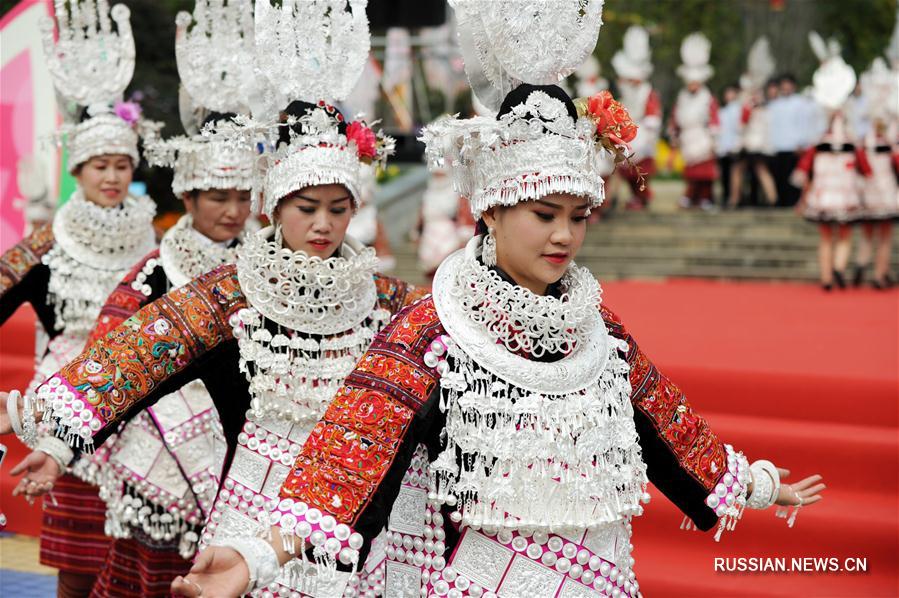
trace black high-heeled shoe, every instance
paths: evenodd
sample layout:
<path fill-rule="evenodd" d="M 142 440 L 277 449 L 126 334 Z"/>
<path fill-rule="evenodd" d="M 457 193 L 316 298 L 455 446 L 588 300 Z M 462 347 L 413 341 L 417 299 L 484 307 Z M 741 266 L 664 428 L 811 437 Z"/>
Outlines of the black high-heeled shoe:
<path fill-rule="evenodd" d="M 861 287 L 864 281 L 865 272 L 868 266 L 864 265 L 856 265 L 854 268 L 853 280 L 852 283 L 853 287 Z"/>
<path fill-rule="evenodd" d="M 881 279 L 876 279 L 872 280 L 871 286 L 877 290 L 887 290 L 891 288 L 895 285 L 895 282 L 889 274 L 887 274 Z"/>
<path fill-rule="evenodd" d="M 834 270 L 833 273 L 833 278 L 836 286 L 840 289 L 845 289 L 847 285 L 845 277 L 843 272 Z"/>
<path fill-rule="evenodd" d="M 831 292 L 833 287 L 831 283 L 822 283 L 821 286 L 822 290 L 826 292 Z"/>

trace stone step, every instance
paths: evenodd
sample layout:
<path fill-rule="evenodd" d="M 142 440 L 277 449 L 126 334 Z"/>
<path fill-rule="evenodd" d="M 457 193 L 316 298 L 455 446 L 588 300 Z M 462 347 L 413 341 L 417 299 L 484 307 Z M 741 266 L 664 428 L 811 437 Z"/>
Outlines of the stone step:
<path fill-rule="evenodd" d="M 599 222 L 590 225 L 577 263 L 590 268 L 600 279 L 691 277 L 731 279 L 817 281 L 817 256 L 818 234 L 816 227 L 805 221 L 791 210 L 751 209 L 715 212 L 675 208 L 682 184 L 676 181 L 654 181 L 657 198 L 648 212 L 616 211 Z M 406 241 L 409 223 L 418 209 L 419 195 L 398 193 L 397 198 L 385 205 L 381 217 L 391 234 L 398 263 L 393 274 L 411 282 L 422 283 L 423 277 L 418 268 L 415 247 Z M 894 243 L 893 261 L 899 267 L 899 243 Z M 861 233 L 857 229 L 852 233 L 856 242 Z"/>
<path fill-rule="evenodd" d="M 711 226 L 694 226 L 687 224 L 671 223 L 666 225 L 645 223 L 635 223 L 625 226 L 589 227 L 587 237 L 613 237 L 639 235 L 646 236 L 660 236 L 676 238 L 717 238 L 725 236 L 738 235 L 742 238 L 757 238 L 782 237 L 818 239 L 816 231 L 806 231 L 783 226 L 754 223 L 734 223 Z"/>
<path fill-rule="evenodd" d="M 725 258 L 740 258 L 750 255 L 762 258 L 796 260 L 815 259 L 816 252 L 814 247 L 764 246 L 727 246 L 719 244 L 693 243 L 674 246 L 636 243 L 621 243 L 605 245 L 584 245 L 579 252 L 578 260 L 582 260 L 585 255 L 598 255 L 623 259 L 633 256 L 653 255 L 662 257 L 667 256 L 704 256 L 713 255 Z"/>

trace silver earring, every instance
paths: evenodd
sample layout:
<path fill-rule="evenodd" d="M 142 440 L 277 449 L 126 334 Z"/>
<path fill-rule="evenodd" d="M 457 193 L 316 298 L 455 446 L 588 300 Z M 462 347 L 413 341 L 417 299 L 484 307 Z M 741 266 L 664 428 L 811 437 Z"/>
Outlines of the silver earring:
<path fill-rule="evenodd" d="M 274 238 L 275 243 L 279 248 L 283 247 L 283 235 L 282 228 L 280 223 L 275 223 Z"/>
<path fill-rule="evenodd" d="M 490 227 L 482 242 L 482 250 L 481 257 L 483 264 L 487 267 L 491 267 L 496 265 L 496 242 L 494 234 L 494 229 Z"/>

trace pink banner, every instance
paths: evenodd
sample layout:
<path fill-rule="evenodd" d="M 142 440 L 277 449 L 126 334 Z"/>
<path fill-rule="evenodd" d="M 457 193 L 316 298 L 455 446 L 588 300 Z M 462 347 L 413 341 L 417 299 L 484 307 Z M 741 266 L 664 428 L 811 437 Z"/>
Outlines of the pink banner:
<path fill-rule="evenodd" d="M 58 159 L 54 148 L 41 140 L 53 132 L 56 122 L 56 113 L 53 89 L 41 50 L 40 19 L 51 11 L 49 0 L 22 0 L 0 20 L 0 54 L 2 58 L 0 65 L 0 178 L 0 251 L 4 251 L 22 237 L 27 227 L 23 211 L 26 201 L 18 180 L 18 167 L 23 158 L 40 165 L 28 180 L 31 188 L 45 187 L 51 195 L 55 195 L 57 186 L 56 177 Z"/>

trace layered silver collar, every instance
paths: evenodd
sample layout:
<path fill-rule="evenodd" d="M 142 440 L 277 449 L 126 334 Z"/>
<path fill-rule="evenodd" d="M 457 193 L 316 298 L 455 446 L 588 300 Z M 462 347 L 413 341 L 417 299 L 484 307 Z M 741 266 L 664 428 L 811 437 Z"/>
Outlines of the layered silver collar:
<path fill-rule="evenodd" d="M 598 282 L 587 269 L 572 264 L 561 281 L 564 291 L 560 297 L 540 296 L 502 279 L 498 273 L 483 266 L 478 260 L 482 238 L 474 237 L 466 247 L 446 259 L 436 273 L 433 285 L 433 298 L 440 319 L 450 337 L 484 368 L 525 388 L 550 393 L 584 388 L 596 382 L 608 353 L 608 336 L 599 311 L 601 292 Z M 548 354 L 564 354 L 562 358 L 548 363 L 534 360 Z"/>
<path fill-rule="evenodd" d="M 55 245 L 41 260 L 51 269 L 48 290 L 48 301 L 54 308 L 57 329 L 72 334 L 87 334 L 91 329 L 105 300 L 133 265 L 155 247 L 155 234 L 152 223 L 156 207 L 150 198 L 128 196 L 121 206 L 113 208 L 102 207 L 86 200 L 80 187 L 59 211 L 53 222 Z"/>
<path fill-rule="evenodd" d="M 238 250 L 237 269 L 239 283 L 250 305 L 266 318 L 291 330 L 305 333 L 326 335 L 335 334 L 355 328 L 370 316 L 377 303 L 377 292 L 374 280 L 378 261 L 374 250 L 363 246 L 352 237 L 346 237 L 338 257 L 323 259 L 285 248 L 272 239 L 274 231 L 271 226 L 254 234 L 249 234 Z"/>
<path fill-rule="evenodd" d="M 173 287 L 180 287 L 191 280 L 224 264 L 235 263 L 237 256 L 236 247 L 231 247 L 214 241 L 205 236 L 194 228 L 190 214 L 185 214 L 164 235 L 160 244 L 160 259 L 166 275 Z"/>
<path fill-rule="evenodd" d="M 154 202 L 148 196 L 136 197 L 128 195 L 118 207 L 104 207 L 87 200 L 79 186 L 68 201 L 61 207 L 53 221 L 53 232 L 56 243 L 75 261 L 91 268 L 102 270 L 119 270 L 131 267 L 155 246 L 155 235 L 152 223 L 156 210 Z"/>

